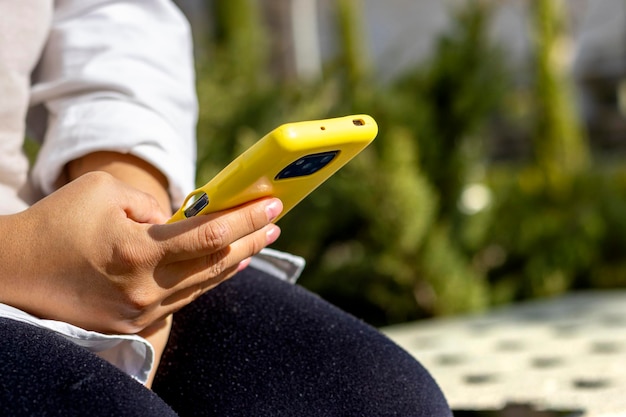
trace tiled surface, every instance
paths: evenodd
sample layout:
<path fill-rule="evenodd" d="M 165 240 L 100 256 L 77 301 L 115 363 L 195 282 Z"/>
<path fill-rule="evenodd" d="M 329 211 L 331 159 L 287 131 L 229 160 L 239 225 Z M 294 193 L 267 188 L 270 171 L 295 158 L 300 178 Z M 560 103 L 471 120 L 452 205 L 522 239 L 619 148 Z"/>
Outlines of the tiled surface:
<path fill-rule="evenodd" d="M 558 298 L 526 303 L 493 311 L 483 315 L 411 323 L 387 328 L 382 330 L 423 363 L 439 383 L 453 409 L 475 409 L 479 410 L 500 409 L 508 403 L 531 404 L 540 409 L 581 409 L 585 417 L 607 417 L 626 416 L 626 291 L 609 291 L 572 294 Z"/>

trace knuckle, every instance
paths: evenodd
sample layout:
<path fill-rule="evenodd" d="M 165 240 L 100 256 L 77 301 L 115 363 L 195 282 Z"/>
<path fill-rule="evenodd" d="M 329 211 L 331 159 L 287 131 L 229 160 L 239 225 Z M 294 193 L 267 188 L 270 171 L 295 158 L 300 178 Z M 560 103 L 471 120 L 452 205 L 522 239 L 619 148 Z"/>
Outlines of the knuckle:
<path fill-rule="evenodd" d="M 265 239 L 262 241 L 258 239 L 254 239 L 251 243 L 250 248 L 251 252 L 250 255 L 254 255 L 258 253 L 263 249 L 264 249 L 266 245 L 266 241 Z"/>
<path fill-rule="evenodd" d="M 152 260 L 150 255 L 148 255 L 147 251 L 139 249 L 142 245 L 136 245 L 126 241 L 116 246 L 113 250 L 113 261 L 112 263 L 119 271 L 112 271 L 118 275 L 124 275 L 135 274 L 140 271 L 146 269 L 146 267 L 152 264 Z"/>
<path fill-rule="evenodd" d="M 157 198 L 153 195 L 142 191 L 140 194 L 142 200 L 142 204 L 145 204 L 150 209 L 153 211 L 162 211 L 161 207 Z"/>
<path fill-rule="evenodd" d="M 107 178 L 110 176 L 107 172 L 103 171 L 90 171 L 85 173 L 81 176 L 84 181 L 92 181 L 97 182 Z"/>
<path fill-rule="evenodd" d="M 258 206 L 255 206 L 254 209 L 246 211 L 244 215 L 243 221 L 250 230 L 257 230 L 263 227 L 267 224 L 267 216 L 262 208 Z"/>
<path fill-rule="evenodd" d="M 157 294 L 150 283 L 153 277 L 153 269 L 155 261 L 148 251 L 140 250 L 136 246 L 127 241 L 126 243 L 118 245 L 113 249 L 113 255 L 106 272 L 115 288 L 119 298 L 125 307 L 127 312 L 126 317 L 141 317 L 155 305 L 160 301 Z"/>
<path fill-rule="evenodd" d="M 211 278 L 217 277 L 222 275 L 228 268 L 228 266 L 224 255 L 224 251 L 220 251 L 210 255 L 205 258 L 206 264 L 206 270 Z"/>
<path fill-rule="evenodd" d="M 132 319 L 128 321 L 120 324 L 116 327 L 115 332 L 121 334 L 135 334 L 140 332 L 147 326 L 143 323 L 136 319 Z"/>
<path fill-rule="evenodd" d="M 202 247 L 218 249 L 228 245 L 230 242 L 227 241 L 228 229 L 225 224 L 219 221 L 214 221 L 207 225 L 207 227 L 198 229 L 198 239 L 202 246 Z"/>
<path fill-rule="evenodd" d="M 206 290 L 205 289 L 202 285 L 197 285 L 191 290 L 190 297 L 191 302 L 192 302 L 199 298 L 200 296 L 204 294 Z"/>
<path fill-rule="evenodd" d="M 96 186 L 103 185 L 108 185 L 114 181 L 114 177 L 110 174 L 106 172 L 102 171 L 91 171 L 86 173 L 81 176 L 81 180 L 92 183 L 92 185 Z"/>
<path fill-rule="evenodd" d="M 155 298 L 148 295 L 148 294 L 137 291 L 125 291 L 117 297 L 117 307 L 112 316 L 111 321 L 113 323 L 110 330 L 114 333 L 125 334 L 135 334 L 141 331 L 149 325 L 152 321 L 152 317 L 155 310 L 158 305 L 158 301 L 155 305 Z"/>
<path fill-rule="evenodd" d="M 255 236 L 250 236 L 246 243 L 248 245 L 246 246 L 247 252 L 247 256 L 252 256 L 260 252 L 266 245 L 266 240 L 258 234 L 253 235 Z"/>
<path fill-rule="evenodd" d="M 156 301 L 155 297 L 146 291 L 138 290 L 128 292 L 126 299 L 126 304 L 131 310 L 135 312 L 136 317 L 140 317 L 151 308 L 150 307 L 154 305 Z"/>
<path fill-rule="evenodd" d="M 128 323 L 129 327 L 133 328 L 132 329 L 132 334 L 135 334 L 140 332 L 150 325 L 152 321 L 152 319 L 146 315 L 144 315 L 134 319 Z"/>

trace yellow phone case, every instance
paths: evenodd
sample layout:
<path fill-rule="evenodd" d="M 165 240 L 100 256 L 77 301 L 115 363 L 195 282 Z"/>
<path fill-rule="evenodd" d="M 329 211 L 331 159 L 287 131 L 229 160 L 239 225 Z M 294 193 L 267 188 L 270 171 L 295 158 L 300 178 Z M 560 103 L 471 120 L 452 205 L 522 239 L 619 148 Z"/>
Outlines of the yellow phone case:
<path fill-rule="evenodd" d="M 284 124 L 269 133 L 234 160 L 203 187 L 198 188 L 188 196 L 183 205 L 169 221 L 170 223 L 198 215 L 210 213 L 234 207 L 267 196 L 277 197 L 282 200 L 284 208 L 277 221 L 299 202 L 365 148 L 377 136 L 378 128 L 374 119 L 366 115 L 354 115 L 337 118 Z"/>

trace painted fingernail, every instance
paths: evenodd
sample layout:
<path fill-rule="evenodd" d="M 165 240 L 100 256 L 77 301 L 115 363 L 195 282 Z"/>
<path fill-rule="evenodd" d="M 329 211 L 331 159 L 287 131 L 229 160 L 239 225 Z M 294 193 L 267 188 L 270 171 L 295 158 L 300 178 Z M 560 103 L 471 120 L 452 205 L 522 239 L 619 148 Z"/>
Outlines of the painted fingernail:
<path fill-rule="evenodd" d="M 277 218 L 280 213 L 281 213 L 283 209 L 283 205 L 281 201 L 278 199 L 272 199 L 269 203 L 265 208 L 265 210 L 267 217 L 270 222 Z"/>
<path fill-rule="evenodd" d="M 275 225 L 270 225 L 269 228 L 266 233 L 266 237 L 267 245 L 269 245 L 273 243 L 277 240 L 280 235 L 281 231 L 279 227 Z"/>

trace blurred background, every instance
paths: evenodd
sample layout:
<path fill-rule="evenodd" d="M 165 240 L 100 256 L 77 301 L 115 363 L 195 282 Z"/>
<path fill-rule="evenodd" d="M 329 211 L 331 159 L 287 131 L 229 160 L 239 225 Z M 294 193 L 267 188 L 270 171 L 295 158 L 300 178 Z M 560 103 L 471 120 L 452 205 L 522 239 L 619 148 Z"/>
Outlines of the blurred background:
<path fill-rule="evenodd" d="M 281 221 L 283 233 L 275 247 L 306 257 L 308 264 L 300 283 L 337 305 L 376 326 L 432 317 L 478 311 L 497 305 L 584 289 L 626 287 L 626 68 L 626 3 L 622 0 L 473 0 L 176 0 L 193 25 L 196 46 L 198 91 L 200 99 L 198 185 L 206 182 L 230 160 L 271 129 L 285 122 L 367 112 L 379 122 L 380 132 L 376 142 Z"/>

